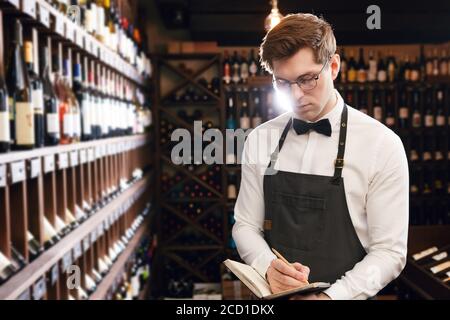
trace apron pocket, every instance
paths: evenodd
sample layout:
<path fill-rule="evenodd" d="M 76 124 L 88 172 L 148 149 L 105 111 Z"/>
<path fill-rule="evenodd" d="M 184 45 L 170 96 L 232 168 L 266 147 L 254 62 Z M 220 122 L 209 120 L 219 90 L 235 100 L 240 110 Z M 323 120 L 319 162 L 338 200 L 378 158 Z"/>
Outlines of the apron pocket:
<path fill-rule="evenodd" d="M 326 212 L 326 199 L 307 195 L 302 195 L 276 192 L 272 200 L 271 207 L 276 209 L 273 218 L 273 237 L 279 240 L 280 244 L 293 248 L 306 251 L 313 250 L 316 245 L 323 241 L 324 233 L 324 216 Z"/>

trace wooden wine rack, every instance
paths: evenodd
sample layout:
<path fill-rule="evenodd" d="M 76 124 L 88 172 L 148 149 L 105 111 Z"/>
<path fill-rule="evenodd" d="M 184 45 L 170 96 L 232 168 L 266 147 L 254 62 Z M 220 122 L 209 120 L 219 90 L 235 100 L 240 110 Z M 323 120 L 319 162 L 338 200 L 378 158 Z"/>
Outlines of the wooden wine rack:
<path fill-rule="evenodd" d="M 221 183 L 219 191 L 198 178 L 207 165 L 196 165 L 193 171 L 188 170 L 187 166 L 173 164 L 170 158 L 170 144 L 164 145 L 160 144 L 160 123 L 162 119 L 166 119 L 175 125 L 187 129 L 194 138 L 194 126 L 178 116 L 174 109 L 181 107 L 185 110 L 201 109 L 210 116 L 214 118 L 214 127 L 224 132 L 225 117 L 222 87 L 219 96 L 196 82 L 206 72 L 216 68 L 213 72 L 214 76 L 220 77 L 221 61 L 221 56 L 213 54 L 193 54 L 189 55 L 167 55 L 155 57 L 155 96 L 156 100 L 154 104 L 155 136 L 155 165 L 155 174 L 158 178 L 155 192 L 160 196 L 156 205 L 159 219 L 157 228 L 159 243 L 156 253 L 154 272 L 160 275 L 158 283 L 154 283 L 156 292 L 163 294 L 169 280 L 164 268 L 168 264 L 173 264 L 182 269 L 185 276 L 202 282 L 217 281 L 220 273 L 219 264 L 224 257 L 226 242 L 226 232 L 216 235 L 205 228 L 199 221 L 216 212 L 221 211 L 221 218 L 222 229 L 226 230 L 227 219 L 225 212 L 225 173 L 223 169 L 218 172 Z M 193 197 L 177 198 L 169 197 L 169 193 L 161 190 L 161 175 L 168 170 L 183 175 L 183 179 L 177 183 L 177 187 L 196 182 L 206 192 L 211 192 L 211 197 Z M 187 86 L 191 86 L 201 94 L 205 94 L 209 97 L 208 101 L 174 102 L 169 100 L 172 95 Z M 208 206 L 200 216 L 195 218 L 189 217 L 178 206 L 187 206 L 188 202 Z M 194 230 L 204 238 L 206 243 L 195 243 L 187 244 L 182 241 L 180 237 L 186 230 Z M 178 230 L 163 231 L 165 220 L 169 215 L 177 219 L 184 225 Z M 194 60 L 197 65 L 191 74 L 187 74 L 175 65 L 181 63 Z M 161 86 L 163 81 L 172 81 L 168 74 L 174 75 L 180 80 L 164 93 Z M 195 266 L 188 262 L 189 255 L 197 253 Z M 213 276 L 204 269 L 211 266 L 217 269 Z"/>
<path fill-rule="evenodd" d="M 0 155 L 0 161 L 2 206 L 0 212 L 2 227 L 1 251 L 9 258 L 11 257 L 11 244 L 28 260 L 28 244 L 26 235 L 27 229 L 34 233 L 40 245 L 44 246 L 43 217 L 46 216 L 51 224 L 55 221 L 57 214 L 64 222 L 66 210 L 75 210 L 75 204 L 84 209 L 83 203 L 88 203 L 92 209 L 88 218 L 57 243 L 39 256 L 0 287 L 0 299 L 15 299 L 41 277 L 64 257 L 78 246 L 84 238 L 105 224 L 109 225 L 127 213 L 133 202 L 140 201 L 150 202 L 151 198 L 150 194 L 152 177 L 148 174 L 138 180 L 133 175 L 134 169 L 142 169 L 148 171 L 151 165 L 149 136 L 143 135 L 120 138 L 116 138 L 33 150 L 25 152 L 16 152 Z M 120 183 L 134 181 L 131 187 L 120 192 Z M 131 214 L 136 215 L 136 210 Z"/>

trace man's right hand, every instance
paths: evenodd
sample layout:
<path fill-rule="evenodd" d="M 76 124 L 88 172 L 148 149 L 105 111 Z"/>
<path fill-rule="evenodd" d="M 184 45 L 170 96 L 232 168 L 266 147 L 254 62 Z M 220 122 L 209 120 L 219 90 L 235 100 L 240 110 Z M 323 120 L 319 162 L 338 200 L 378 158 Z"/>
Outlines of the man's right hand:
<path fill-rule="evenodd" d="M 266 276 L 267 280 L 270 285 L 271 290 L 273 294 L 280 292 L 299 287 L 303 286 L 307 283 L 310 271 L 308 267 L 301 264 L 297 262 L 292 264 L 293 267 L 287 265 L 286 263 L 279 259 L 274 259 L 271 263 L 267 271 Z"/>

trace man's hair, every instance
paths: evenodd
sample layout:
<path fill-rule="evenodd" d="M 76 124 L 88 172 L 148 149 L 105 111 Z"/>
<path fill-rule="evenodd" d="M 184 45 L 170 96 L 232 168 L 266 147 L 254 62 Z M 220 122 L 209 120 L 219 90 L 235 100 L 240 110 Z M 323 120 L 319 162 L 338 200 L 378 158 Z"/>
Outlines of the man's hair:
<path fill-rule="evenodd" d="M 297 53 L 301 48 L 311 48 L 314 53 L 314 58 L 316 63 L 321 64 L 325 63 L 336 51 L 336 40 L 331 26 L 327 21 L 312 14 L 296 13 L 298 14 L 290 14 L 283 18 L 280 23 L 270 30 L 264 38 L 260 48 L 261 65 L 271 74 L 273 71 L 273 60 L 282 60 L 290 57 Z"/>

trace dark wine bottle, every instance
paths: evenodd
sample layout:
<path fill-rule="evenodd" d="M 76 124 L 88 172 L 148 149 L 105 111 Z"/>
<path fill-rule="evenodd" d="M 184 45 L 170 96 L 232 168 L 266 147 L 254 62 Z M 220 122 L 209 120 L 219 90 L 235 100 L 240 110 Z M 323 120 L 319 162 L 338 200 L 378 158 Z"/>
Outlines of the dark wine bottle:
<path fill-rule="evenodd" d="M 31 89 L 32 102 L 34 114 L 34 123 L 35 143 L 35 147 L 39 148 L 44 146 L 44 107 L 43 88 L 43 84 L 41 78 L 39 77 L 37 68 L 38 64 L 34 60 L 34 51 L 33 42 L 29 41 L 25 41 L 24 45 L 25 49 L 25 61 L 28 73 Z"/>
<path fill-rule="evenodd" d="M 27 71 L 26 73 L 23 50 L 22 25 L 20 21 L 16 19 L 15 28 L 15 34 L 12 43 L 12 47 L 7 76 L 7 84 L 9 93 L 12 98 L 12 105 L 14 117 L 12 118 L 14 134 L 14 149 L 32 149 L 35 144 L 34 119 L 34 115 L 32 103 L 31 89 Z"/>

